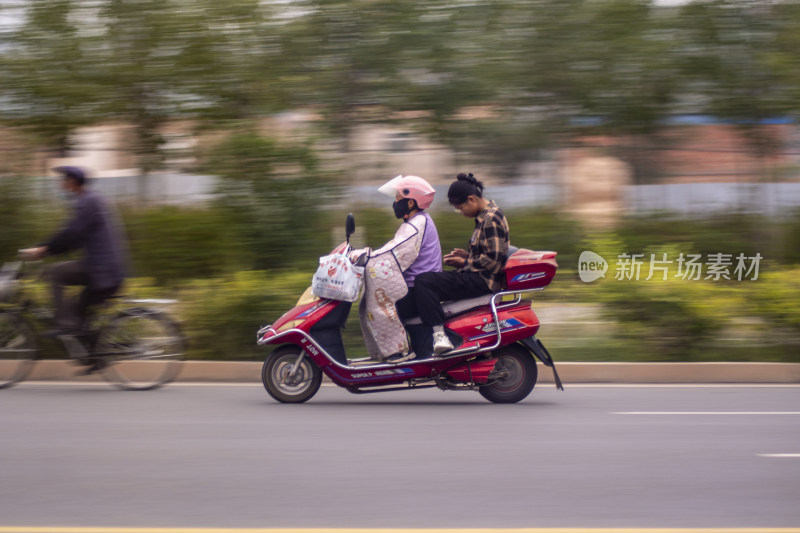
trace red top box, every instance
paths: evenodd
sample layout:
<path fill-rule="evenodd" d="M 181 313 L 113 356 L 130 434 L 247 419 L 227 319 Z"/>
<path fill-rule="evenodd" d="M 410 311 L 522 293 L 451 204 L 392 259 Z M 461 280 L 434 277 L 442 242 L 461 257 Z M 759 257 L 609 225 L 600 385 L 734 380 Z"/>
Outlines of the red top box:
<path fill-rule="evenodd" d="M 534 251 L 523 249 L 519 249 L 508 258 L 505 268 L 507 290 L 511 291 L 541 288 L 550 284 L 556 273 L 558 266 L 556 259 L 557 252 L 547 251 Z"/>

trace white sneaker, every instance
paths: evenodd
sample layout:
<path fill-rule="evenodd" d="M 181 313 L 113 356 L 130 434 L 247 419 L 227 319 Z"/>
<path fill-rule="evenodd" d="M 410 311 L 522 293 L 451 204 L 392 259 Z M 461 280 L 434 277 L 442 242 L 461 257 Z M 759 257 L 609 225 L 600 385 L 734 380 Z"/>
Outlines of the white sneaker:
<path fill-rule="evenodd" d="M 434 355 L 437 356 L 444 353 L 454 349 L 453 345 L 447 336 L 444 332 L 434 332 L 433 337 L 433 347 Z"/>

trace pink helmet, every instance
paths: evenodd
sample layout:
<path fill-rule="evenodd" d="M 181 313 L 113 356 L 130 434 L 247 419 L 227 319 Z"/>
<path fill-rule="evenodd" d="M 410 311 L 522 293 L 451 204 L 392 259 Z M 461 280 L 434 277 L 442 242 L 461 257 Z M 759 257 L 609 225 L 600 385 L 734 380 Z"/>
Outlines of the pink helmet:
<path fill-rule="evenodd" d="M 432 204 L 436 190 L 424 179 L 420 177 L 411 175 L 404 176 L 398 175 L 378 189 L 378 191 L 394 199 L 397 193 L 406 198 L 414 199 L 420 209 L 426 209 Z"/>

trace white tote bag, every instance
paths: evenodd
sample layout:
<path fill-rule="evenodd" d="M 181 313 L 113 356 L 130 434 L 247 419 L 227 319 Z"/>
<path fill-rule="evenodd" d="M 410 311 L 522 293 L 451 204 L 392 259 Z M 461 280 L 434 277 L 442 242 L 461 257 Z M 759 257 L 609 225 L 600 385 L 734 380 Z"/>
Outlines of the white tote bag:
<path fill-rule="evenodd" d="M 312 293 L 321 298 L 352 302 L 356 301 L 359 297 L 363 282 L 364 267 L 353 265 L 346 254 L 335 254 L 320 257 L 318 268 L 312 279 Z"/>

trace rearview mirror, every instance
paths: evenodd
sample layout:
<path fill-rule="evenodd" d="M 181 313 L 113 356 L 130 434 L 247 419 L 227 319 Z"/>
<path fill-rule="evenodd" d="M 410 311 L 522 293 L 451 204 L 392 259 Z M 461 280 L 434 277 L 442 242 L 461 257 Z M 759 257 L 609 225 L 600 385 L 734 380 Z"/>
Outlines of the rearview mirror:
<path fill-rule="evenodd" d="M 353 213 L 348 213 L 346 220 L 346 237 L 348 244 L 349 242 L 350 236 L 354 234 L 355 230 L 355 221 Z"/>

